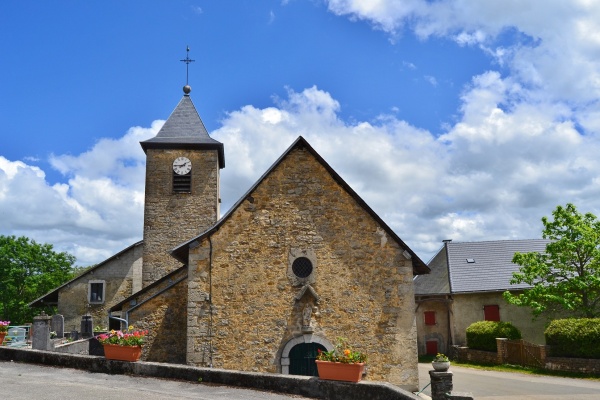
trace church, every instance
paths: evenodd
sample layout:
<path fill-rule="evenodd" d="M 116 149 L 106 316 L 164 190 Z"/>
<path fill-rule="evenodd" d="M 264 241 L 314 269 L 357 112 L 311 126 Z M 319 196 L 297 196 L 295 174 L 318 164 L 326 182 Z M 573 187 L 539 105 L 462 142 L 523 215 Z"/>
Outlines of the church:
<path fill-rule="evenodd" d="M 418 389 L 417 342 L 413 277 L 430 272 L 429 268 L 331 167 L 303 137 L 299 137 L 222 217 L 220 207 L 220 172 L 225 166 L 225 145 L 210 137 L 190 97 L 191 88 L 186 84 L 183 97 L 156 136 L 140 143 L 146 155 L 146 172 L 143 239 L 33 302 L 31 306 L 54 304 L 65 319 L 65 331 L 78 328 L 82 315 L 92 314 L 94 326 L 118 329 L 128 324 L 151 332 L 143 349 L 143 360 L 248 371 L 306 375 L 315 375 L 314 359 L 318 350 L 331 350 L 341 336 L 355 349 L 368 355 L 365 380 L 386 381 L 408 390 Z"/>

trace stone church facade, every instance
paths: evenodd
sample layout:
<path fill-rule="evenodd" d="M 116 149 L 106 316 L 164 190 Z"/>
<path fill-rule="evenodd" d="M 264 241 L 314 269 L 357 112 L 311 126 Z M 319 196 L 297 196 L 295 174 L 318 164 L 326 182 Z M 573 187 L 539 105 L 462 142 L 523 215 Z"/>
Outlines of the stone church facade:
<path fill-rule="evenodd" d="M 151 332 L 144 348 L 144 360 L 183 363 L 199 366 L 272 373 L 311 374 L 310 365 L 303 365 L 320 349 L 331 350 L 338 337 L 344 337 L 355 349 L 368 354 L 368 367 L 365 379 L 389 382 L 413 391 L 418 387 L 417 342 L 413 277 L 430 270 L 419 258 L 352 189 L 303 138 L 299 137 L 231 209 L 219 219 L 219 170 L 225 166 L 223 145 L 209 137 L 187 92 L 156 137 L 141 143 L 147 155 L 146 192 L 142 272 L 131 296 L 115 298 L 107 309 L 110 315 Z"/>

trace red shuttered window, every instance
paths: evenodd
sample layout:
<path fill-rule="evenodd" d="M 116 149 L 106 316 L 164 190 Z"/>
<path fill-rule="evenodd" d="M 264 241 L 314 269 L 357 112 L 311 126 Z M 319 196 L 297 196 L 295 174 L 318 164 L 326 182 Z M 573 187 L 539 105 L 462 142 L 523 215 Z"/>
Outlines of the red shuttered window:
<path fill-rule="evenodd" d="M 484 319 L 487 321 L 500 321 L 499 305 L 487 305 L 485 306 L 484 307 Z"/>

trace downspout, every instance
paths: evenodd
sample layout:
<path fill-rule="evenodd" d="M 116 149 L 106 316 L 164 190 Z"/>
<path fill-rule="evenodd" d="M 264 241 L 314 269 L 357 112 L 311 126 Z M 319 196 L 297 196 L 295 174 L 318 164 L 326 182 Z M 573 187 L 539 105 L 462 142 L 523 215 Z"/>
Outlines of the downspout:
<path fill-rule="evenodd" d="M 109 319 L 114 319 L 125 323 L 126 329 L 128 328 L 129 324 L 127 319 L 124 319 L 117 317 L 111 315 L 111 312 L 109 312 L 108 315 Z"/>
<path fill-rule="evenodd" d="M 446 259 L 447 276 L 448 276 L 449 291 L 448 298 L 449 302 L 447 303 L 448 321 L 448 335 L 449 347 L 455 344 L 454 320 L 453 313 L 453 306 L 452 285 L 452 281 L 450 273 L 449 250 L 449 245 L 452 241 L 452 239 L 448 239 L 443 241 L 444 243 Z"/>
<path fill-rule="evenodd" d="M 213 252 L 212 235 L 208 235 L 209 245 L 209 325 L 208 329 L 209 339 L 209 367 L 212 368 L 213 366 L 213 345 L 212 341 L 213 333 L 212 331 L 213 327 L 213 316 L 212 293 L 212 264 Z"/>

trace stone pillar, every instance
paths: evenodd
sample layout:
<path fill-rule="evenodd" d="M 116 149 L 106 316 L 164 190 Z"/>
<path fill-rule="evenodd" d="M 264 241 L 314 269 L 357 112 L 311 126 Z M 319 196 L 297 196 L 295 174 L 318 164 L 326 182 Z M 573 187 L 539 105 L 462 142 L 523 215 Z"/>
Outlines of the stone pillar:
<path fill-rule="evenodd" d="M 508 339 L 506 338 L 496 338 L 497 346 L 497 364 L 501 365 L 505 362 L 507 355 L 507 343 Z"/>
<path fill-rule="evenodd" d="M 58 314 L 52 316 L 51 327 L 51 331 L 56 332 L 56 337 L 59 338 L 63 338 L 64 336 L 64 319 L 63 315 Z"/>
<path fill-rule="evenodd" d="M 443 372 L 439 372 L 434 370 L 430 370 L 429 373 L 431 381 L 431 395 L 432 400 L 446 400 L 447 396 L 446 395 L 451 393 L 453 388 L 452 377 L 453 373 L 449 371 Z"/>
<path fill-rule="evenodd" d="M 53 349 L 52 341 L 50 339 L 50 333 L 51 317 L 46 315 L 43 311 L 42 314 L 33 318 L 33 329 L 32 348 L 38 350 L 45 350 L 49 351 Z"/>

